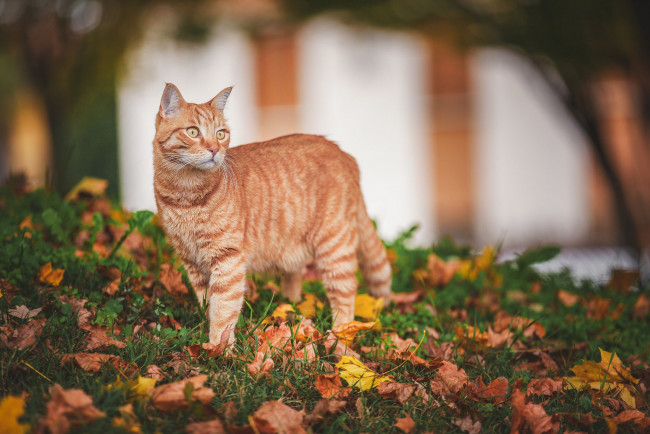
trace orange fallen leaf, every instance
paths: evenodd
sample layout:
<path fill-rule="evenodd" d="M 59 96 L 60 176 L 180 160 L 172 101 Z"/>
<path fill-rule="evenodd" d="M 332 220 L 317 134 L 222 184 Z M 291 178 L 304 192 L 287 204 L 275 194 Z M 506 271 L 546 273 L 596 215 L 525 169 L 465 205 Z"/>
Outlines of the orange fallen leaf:
<path fill-rule="evenodd" d="M 445 261 L 433 253 L 429 255 L 427 265 L 427 274 L 426 279 L 429 284 L 436 287 L 441 288 L 447 285 L 451 281 L 453 277 L 461 269 L 461 261 L 457 260 Z"/>
<path fill-rule="evenodd" d="M 31 309 L 31 310 L 24 305 L 22 305 L 8 310 L 9 315 L 16 317 L 21 319 L 32 318 L 37 315 L 42 311 L 42 308 Z"/>
<path fill-rule="evenodd" d="M 22 350 L 34 344 L 39 337 L 41 336 L 43 327 L 47 319 L 43 318 L 35 320 L 33 319 L 15 329 L 8 327 L 0 327 L 0 343 L 1 345 L 10 349 L 15 349 Z"/>
<path fill-rule="evenodd" d="M 650 312 L 650 298 L 645 294 L 641 294 L 635 303 L 633 310 L 632 315 L 634 319 L 641 320 L 648 316 Z"/>
<path fill-rule="evenodd" d="M 442 361 L 442 364 L 433 379 L 430 383 L 431 393 L 442 396 L 459 393 L 464 386 L 468 384 L 468 377 L 464 370 L 451 362 L 446 361 Z"/>
<path fill-rule="evenodd" d="M 351 389 L 342 386 L 338 370 L 333 373 L 327 374 L 319 374 L 316 379 L 315 386 L 323 398 L 329 399 L 334 398 L 344 398 L 350 395 Z"/>
<path fill-rule="evenodd" d="M 92 398 L 80 389 L 63 389 L 59 384 L 55 384 L 49 389 L 51 397 L 47 405 L 46 417 L 40 422 L 52 433 L 64 433 L 68 431 L 72 428 L 76 428 L 89 423 L 106 416 L 106 414 L 94 407 Z"/>
<path fill-rule="evenodd" d="M 42 266 L 39 273 L 39 278 L 40 282 L 51 285 L 55 287 L 59 286 L 64 276 L 65 270 L 63 269 L 53 269 L 51 264 L 53 263 L 49 262 Z"/>
<path fill-rule="evenodd" d="M 222 423 L 219 419 L 215 419 L 208 421 L 200 422 L 196 422 L 189 424 L 185 427 L 185 432 L 188 434 L 225 434 L 226 431 Z"/>
<path fill-rule="evenodd" d="M 347 345 L 350 345 L 354 339 L 358 331 L 370 329 L 375 325 L 375 322 L 366 322 L 353 321 L 341 325 L 333 329 L 334 335 Z"/>
<path fill-rule="evenodd" d="M 152 378 L 153 379 L 157 381 L 159 381 L 164 380 L 165 376 L 164 372 L 162 370 L 159 366 L 155 365 L 149 365 L 146 370 L 144 377 Z"/>
<path fill-rule="evenodd" d="M 513 387 L 511 405 L 513 412 L 511 432 L 523 432 L 523 428 L 526 424 L 533 434 L 540 434 L 555 433 L 559 432 L 560 425 L 556 415 L 548 415 L 542 405 L 527 402 L 525 393 L 520 391 L 521 381 L 519 378 L 515 383 Z"/>
<path fill-rule="evenodd" d="M 579 296 L 564 290 L 558 290 L 557 295 L 558 299 L 564 306 L 569 307 L 574 305 L 578 302 L 580 298 Z"/>
<path fill-rule="evenodd" d="M 393 426 L 399 429 L 408 434 L 412 432 L 415 428 L 416 424 L 415 423 L 408 413 L 402 418 L 397 418 L 395 423 Z"/>
<path fill-rule="evenodd" d="M 642 431 L 647 432 L 650 427 L 650 417 L 647 416 L 642 412 L 638 410 L 624 410 L 612 419 L 618 424 L 624 424 L 628 423 L 635 426 Z"/>
<path fill-rule="evenodd" d="M 98 373 L 102 370 L 106 364 L 109 364 L 119 371 L 129 375 L 137 371 L 137 366 L 131 363 L 126 362 L 118 356 L 98 353 L 73 353 L 64 355 L 61 362 L 62 364 L 73 363 L 84 371 Z"/>
<path fill-rule="evenodd" d="M 306 433 L 303 427 L 304 411 L 296 411 L 280 401 L 267 401 L 254 412 L 250 423 L 255 426 L 257 432 L 264 434 L 281 433 Z"/>
<path fill-rule="evenodd" d="M 552 396 L 553 394 L 562 393 L 563 382 L 559 380 L 555 380 L 547 377 L 547 378 L 532 379 L 528 384 L 526 392 L 526 396 L 535 395 L 539 395 Z"/>
<path fill-rule="evenodd" d="M 330 414 L 335 414 L 341 411 L 348 403 L 345 401 L 330 399 L 321 399 L 316 405 L 312 411 L 304 419 L 305 424 L 312 424 L 316 421 L 320 419 L 325 415 Z"/>
<path fill-rule="evenodd" d="M 109 336 L 107 330 L 103 328 L 91 328 L 88 335 L 86 339 L 85 349 L 90 351 L 111 346 L 115 346 L 118 348 L 126 348 L 126 343 L 117 340 Z"/>
<path fill-rule="evenodd" d="M 380 384 L 377 388 L 378 392 L 382 398 L 389 398 L 395 400 L 401 404 L 405 404 L 413 394 L 416 390 L 416 386 L 408 384 L 396 382 L 397 381 L 388 381 Z"/>
<path fill-rule="evenodd" d="M 159 281 L 163 284 L 167 291 L 175 297 L 184 297 L 188 295 L 189 291 L 182 278 L 182 273 L 174 268 L 171 264 L 166 263 L 161 265 L 160 276 Z"/>
<path fill-rule="evenodd" d="M 0 402 L 0 421 L 2 421 L 2 427 L 0 428 L 0 432 L 8 434 L 21 434 L 25 433 L 29 430 L 30 426 L 26 424 L 19 423 L 18 419 L 23 416 L 25 404 L 24 398 L 16 396 L 8 395 L 3 398 Z"/>
<path fill-rule="evenodd" d="M 474 395 L 475 396 L 480 399 L 484 399 L 499 404 L 505 402 L 508 391 L 508 380 L 504 377 L 499 377 L 495 379 L 486 386 L 483 382 L 482 377 L 479 377 L 473 389 Z"/>
<path fill-rule="evenodd" d="M 258 374 L 263 374 L 270 371 L 274 367 L 274 363 L 273 359 L 269 356 L 265 358 L 266 354 L 267 353 L 259 351 L 256 355 L 254 359 L 247 367 L 249 374 L 254 376 Z"/>
<path fill-rule="evenodd" d="M 204 404 L 209 404 L 215 396 L 213 389 L 203 385 L 207 379 L 207 375 L 199 375 L 187 379 L 159 386 L 154 389 L 151 393 L 151 403 L 158 409 L 164 411 L 174 411 L 180 409 L 187 408 L 191 402 L 198 401 Z"/>

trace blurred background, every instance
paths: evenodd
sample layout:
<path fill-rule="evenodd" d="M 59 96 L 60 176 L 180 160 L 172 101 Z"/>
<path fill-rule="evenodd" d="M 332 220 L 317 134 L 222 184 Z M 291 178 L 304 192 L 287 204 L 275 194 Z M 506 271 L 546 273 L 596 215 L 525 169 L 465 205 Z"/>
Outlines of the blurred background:
<path fill-rule="evenodd" d="M 154 134 L 154 120 L 165 82 L 174 82 L 189 102 L 206 102 L 226 86 L 235 85 L 225 112 L 232 128 L 232 146 L 297 132 L 326 135 L 355 157 L 361 167 L 362 185 L 370 215 L 377 220 L 381 236 L 390 239 L 418 223 L 414 243 L 424 245 L 448 234 L 460 243 L 502 245 L 504 256 L 547 242 L 566 246 L 562 256 L 546 267 L 571 266 L 578 277 L 603 278 L 612 267 L 635 268 L 650 245 L 650 3 L 644 0 L 189 0 L 182 2 L 158 0 L 0 0 L 0 178 L 24 172 L 34 185 L 46 185 L 65 193 L 85 175 L 110 180 L 109 194 L 130 209 L 154 209 L 151 144 Z"/>

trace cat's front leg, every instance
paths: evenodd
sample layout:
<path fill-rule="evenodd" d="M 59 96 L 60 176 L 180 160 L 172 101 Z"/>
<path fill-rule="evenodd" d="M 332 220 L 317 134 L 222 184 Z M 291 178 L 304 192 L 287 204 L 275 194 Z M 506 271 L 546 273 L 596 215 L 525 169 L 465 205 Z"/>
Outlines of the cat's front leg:
<path fill-rule="evenodd" d="M 228 343 L 232 344 L 235 339 L 234 332 L 243 304 L 245 289 L 245 259 L 241 250 L 235 247 L 218 249 L 213 255 L 211 261 L 211 272 L 208 292 L 210 329 L 209 334 L 210 343 L 217 345 L 221 340 L 223 333 L 227 332 Z"/>

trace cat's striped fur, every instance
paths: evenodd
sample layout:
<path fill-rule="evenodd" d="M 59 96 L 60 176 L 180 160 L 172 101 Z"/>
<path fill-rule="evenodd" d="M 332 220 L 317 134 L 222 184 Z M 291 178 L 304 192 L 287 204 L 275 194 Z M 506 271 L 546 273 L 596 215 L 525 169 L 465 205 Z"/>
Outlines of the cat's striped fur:
<path fill-rule="evenodd" d="M 300 300 L 302 267 L 312 258 L 320 271 L 335 318 L 334 326 L 352 321 L 357 287 L 356 270 L 360 266 L 370 292 L 377 297 L 390 295 L 391 272 L 384 248 L 367 213 L 360 188 L 358 167 L 354 159 L 335 144 L 319 136 L 297 134 L 228 149 L 229 132 L 223 116 L 223 108 L 230 92 L 229 87 L 209 102 L 197 105 L 185 102 L 175 85 L 167 84 L 156 120 L 156 134 L 154 142 L 154 186 L 160 221 L 170 241 L 181 256 L 200 303 L 208 297 L 211 343 L 218 343 L 224 330 L 228 330 L 230 343 L 234 340 L 234 329 L 243 303 L 246 272 L 277 271 L 282 272 L 281 289 L 290 300 Z"/>

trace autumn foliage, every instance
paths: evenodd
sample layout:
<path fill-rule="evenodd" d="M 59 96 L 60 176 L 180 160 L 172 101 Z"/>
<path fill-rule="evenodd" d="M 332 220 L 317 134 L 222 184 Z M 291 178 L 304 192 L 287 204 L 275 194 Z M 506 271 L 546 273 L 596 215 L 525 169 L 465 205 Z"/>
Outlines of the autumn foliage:
<path fill-rule="evenodd" d="M 1 433 L 102 431 L 115 432 L 261 433 L 292 432 L 436 432 L 446 430 L 476 433 L 480 430 L 543 433 L 566 431 L 650 431 L 649 406 L 650 300 L 637 278 L 624 273 L 603 284 L 575 282 L 568 273 L 540 274 L 534 265 L 554 257 L 558 248 L 546 247 L 525 252 L 512 261 L 499 262 L 496 248 L 473 251 L 444 238 L 430 248 L 406 248 L 409 232 L 387 245 L 394 273 L 394 295 L 389 301 L 365 295 L 363 283 L 355 304 L 356 320 L 332 330 L 332 315 L 316 271 L 307 267 L 302 301 L 292 304 L 280 296 L 275 276 L 249 276 L 246 306 L 239 320 L 236 346 L 227 348 L 227 335 L 218 345 L 208 344 L 204 306 L 198 306 L 180 263 L 150 212 L 129 213 L 111 204 L 103 195 L 106 183 L 88 178 L 64 199 L 40 190 L 28 192 L 18 184 L 5 187 L 0 198 L 0 315 L 0 413 Z"/>

